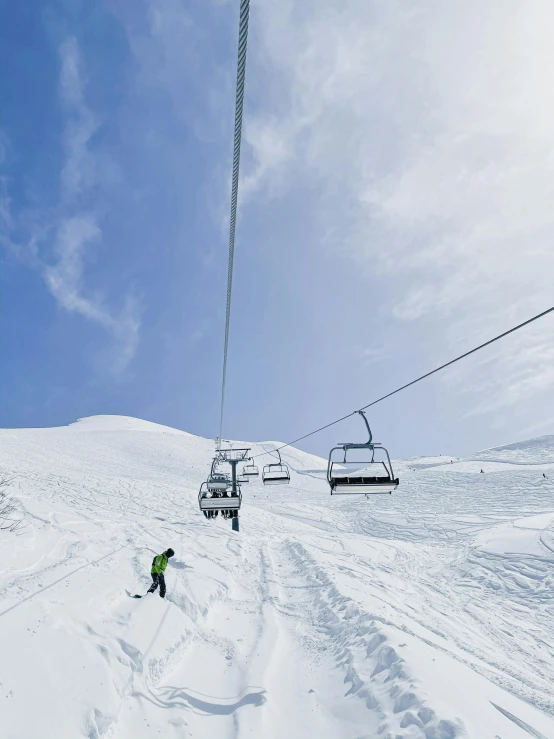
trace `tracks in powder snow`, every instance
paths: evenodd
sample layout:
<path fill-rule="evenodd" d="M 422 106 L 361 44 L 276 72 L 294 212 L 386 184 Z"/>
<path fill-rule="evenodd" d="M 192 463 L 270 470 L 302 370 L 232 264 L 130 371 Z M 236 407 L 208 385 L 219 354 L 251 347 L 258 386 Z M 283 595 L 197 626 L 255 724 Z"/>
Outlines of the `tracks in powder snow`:
<path fill-rule="evenodd" d="M 251 633 L 248 615 L 255 610 L 255 593 L 247 590 L 239 594 L 242 610 L 233 607 L 235 590 L 234 569 L 237 557 L 241 559 L 241 542 L 221 528 L 208 534 L 202 526 L 203 533 L 200 541 L 192 537 L 187 559 L 190 565 L 171 569 L 167 577 L 171 579 L 166 603 L 155 595 L 139 601 L 139 608 L 128 608 L 121 627 L 132 646 L 136 657 L 127 663 L 132 673 L 121 694 L 123 700 L 110 731 L 110 736 L 123 737 L 148 733 L 152 735 L 172 733 L 176 736 L 201 736 L 222 730 L 227 734 L 236 710 L 264 702 L 263 689 L 250 689 L 243 679 L 237 660 L 235 642 L 240 615 L 243 619 L 245 633 Z M 150 641 L 141 634 L 148 617 L 152 622 L 151 630 L 159 623 Z M 235 613 L 233 633 L 229 634 L 226 628 L 229 615 Z"/>
<path fill-rule="evenodd" d="M 89 736 L 121 738 L 131 735 L 166 735 L 168 726 L 175 737 L 196 737 L 262 735 L 271 739 L 289 735 L 359 736 L 362 726 L 367 736 L 448 738 L 465 734 L 457 714 L 440 709 L 417 675 L 409 639 L 456 660 L 507 690 L 549 710 L 548 685 L 540 670 L 548 671 L 549 653 L 527 673 L 502 654 L 509 634 L 504 633 L 495 641 L 495 620 L 487 620 L 491 591 L 476 577 L 464 588 L 468 568 L 483 567 L 485 580 L 495 570 L 488 555 L 437 544 L 374 540 L 364 536 L 339 537 L 322 529 L 314 535 L 311 525 L 260 510 L 252 512 L 239 538 L 221 525 L 188 527 L 186 567 L 173 569 L 167 604 L 156 596 L 117 606 L 115 615 L 121 635 L 98 643 L 98 650 L 124 664 L 127 677 L 118 681 L 119 706 L 111 716 L 102 711 L 90 717 Z M 512 642 L 524 660 L 537 657 L 536 642 L 517 637 L 515 629 Z M 543 588 L 540 564 L 528 563 L 529 571 L 540 595 Z M 513 613 L 503 610 L 504 631 L 516 628 L 517 602 Z M 133 563 L 138 576 L 143 568 L 144 552 L 137 550 Z M 257 532 L 275 531 L 269 541 Z M 454 634 L 449 627 L 454 617 L 458 625 Z"/>
<path fill-rule="evenodd" d="M 22 500 L 32 514 L 29 537 L 14 540 L 20 549 L 0 582 L 10 610 L 3 618 L 18 656 L 0 678 L 10 688 L 0 707 L 4 719 L 30 736 L 40 732 L 25 709 L 31 695 L 38 715 L 56 716 L 41 732 L 45 739 L 81 735 L 91 739 L 248 737 L 284 737 L 443 739 L 472 736 L 508 739 L 553 735 L 545 726 L 554 712 L 550 687 L 553 677 L 553 528 L 525 518 L 546 513 L 545 495 L 538 487 L 522 498 L 523 473 L 471 476 L 419 473 L 394 497 L 366 502 L 332 500 L 323 492 L 264 491 L 250 484 L 238 536 L 222 520 L 208 523 L 196 512 L 196 491 L 182 486 L 182 479 L 164 474 L 155 479 L 137 479 L 134 456 L 128 479 L 31 473 L 19 479 Z M 537 526 L 540 552 L 498 553 L 476 544 L 474 539 L 520 518 L 522 528 Z M 123 587 L 146 589 L 152 556 L 171 544 L 178 554 L 168 569 L 168 601 L 154 595 L 135 602 L 124 595 Z M 471 717 L 489 709 L 489 728 L 471 725 Z M 458 700 L 461 685 L 467 687 L 471 705 Z M 537 718 L 534 707 L 522 707 L 519 697 L 545 712 Z M 50 708 L 61 695 L 60 711 Z M 33 672 L 48 664 L 48 673 Z M 26 485 L 35 489 L 26 499 Z"/>
<path fill-rule="evenodd" d="M 326 551 L 321 540 L 309 547 L 324 564 L 327 571 L 341 576 L 341 586 L 358 602 L 371 602 L 373 611 L 387 622 L 418 638 L 482 675 L 495 684 L 550 713 L 554 712 L 550 681 L 553 654 L 550 630 L 553 620 L 552 588 L 552 563 L 539 557 L 509 558 L 486 554 L 462 543 L 459 547 L 443 544 L 420 543 L 417 547 L 406 541 L 380 541 L 381 556 L 377 557 L 368 550 L 362 552 L 352 539 L 348 545 L 351 553 L 339 556 L 333 548 Z M 511 590 L 511 598 L 504 598 L 505 577 Z M 528 583 L 521 573 L 529 577 Z M 517 573 L 516 581 L 511 579 Z"/>
<path fill-rule="evenodd" d="M 332 664 L 333 681 L 342 683 L 345 687 L 338 692 L 336 684 L 327 696 L 322 688 L 321 705 L 331 706 L 343 723 L 346 717 L 355 718 L 355 722 L 345 730 L 345 736 L 353 736 L 357 726 L 366 726 L 367 735 L 394 736 L 410 725 L 423 730 L 425 736 L 453 737 L 460 726 L 436 716 L 434 710 L 418 692 L 411 670 L 391 643 L 389 625 L 379 616 L 364 611 L 351 599 L 341 594 L 325 570 L 300 541 L 284 541 L 276 548 L 279 576 L 277 607 L 287 620 L 294 619 L 292 630 L 299 653 L 303 652 L 316 663 L 325 663 L 325 670 L 321 674 L 329 675 L 329 665 Z M 337 696 L 344 692 L 343 700 L 337 701 Z"/>
<path fill-rule="evenodd" d="M 218 530 L 210 544 L 194 548 L 195 570 L 204 568 L 203 584 L 189 571 L 179 572 L 170 594 L 170 603 L 164 604 L 154 597 L 139 604 L 162 621 L 145 649 L 137 648 L 131 620 L 142 618 L 140 611 L 129 609 L 121 624 L 129 641 L 119 640 L 132 675 L 121 692 L 123 702 L 108 735 L 119 738 L 147 730 L 154 735 L 172 726 L 176 736 L 208 737 L 262 735 L 266 737 L 330 735 L 347 738 L 358 734 L 362 725 L 368 736 L 394 736 L 410 727 L 414 736 L 455 736 L 460 724 L 437 715 L 427 700 L 419 694 L 412 674 L 390 639 L 390 625 L 382 617 L 362 610 L 354 600 L 340 593 L 326 571 L 302 541 L 303 532 L 282 533 L 269 543 L 260 535 L 242 540 Z M 157 641 L 164 629 L 182 634 L 171 644 Z"/>

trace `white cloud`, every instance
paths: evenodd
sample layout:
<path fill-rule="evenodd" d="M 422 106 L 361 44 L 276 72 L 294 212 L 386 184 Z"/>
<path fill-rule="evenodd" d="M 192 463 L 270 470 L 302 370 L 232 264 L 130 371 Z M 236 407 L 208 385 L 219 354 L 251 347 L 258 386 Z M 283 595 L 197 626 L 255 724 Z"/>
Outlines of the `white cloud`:
<path fill-rule="evenodd" d="M 366 346 L 356 346 L 354 351 L 357 358 L 357 363 L 360 368 L 365 368 L 370 365 L 382 361 L 387 358 L 389 351 L 383 343 L 373 342 Z"/>
<path fill-rule="evenodd" d="M 76 313 L 101 326 L 113 336 L 115 346 L 111 354 L 111 369 L 116 373 L 124 370 L 135 354 L 140 334 L 140 305 L 131 295 L 126 297 L 119 313 L 108 307 L 101 293 L 88 291 L 85 284 L 86 264 L 96 244 L 102 241 L 102 231 L 91 203 L 97 194 L 92 191 L 98 184 L 95 169 L 95 157 L 91 147 L 91 139 L 98 127 L 98 121 L 86 105 L 84 93 L 85 84 L 78 44 L 74 37 L 69 37 L 60 46 L 60 92 L 66 115 L 66 125 L 63 136 L 65 159 L 60 175 L 60 199 L 57 208 L 23 212 L 15 217 L 4 180 L 5 196 L 2 200 L 2 214 L 5 242 L 14 252 L 42 274 L 46 285 L 58 304 L 65 310 Z M 12 235 L 19 230 L 28 234 L 24 249 Z M 50 246 L 49 256 L 44 256 L 45 246 Z"/>
<path fill-rule="evenodd" d="M 247 82 L 256 93 L 256 105 L 245 120 L 245 164 L 240 198 L 271 197 L 294 181 L 304 182 L 320 199 L 316 226 L 322 234 L 332 233 L 325 246 L 347 254 L 371 281 L 377 272 L 390 278 L 389 302 L 379 308 L 399 322 L 423 322 L 434 338 L 433 353 L 443 359 L 450 351 L 467 349 L 554 303 L 554 99 L 551 94 L 551 70 L 554 66 L 554 49 L 549 31 L 554 21 L 554 6 L 546 0 L 481 3 L 422 0 L 408 6 L 400 2 L 309 0 L 303 3 L 261 1 L 252 7 L 252 38 Z M 483 380 L 481 363 L 468 359 L 456 374 L 457 391 L 487 398 L 478 407 L 491 413 L 541 397 L 554 388 L 551 318 L 545 318 L 539 328 L 504 340 L 489 357 L 488 377 Z"/>
<path fill-rule="evenodd" d="M 66 159 L 61 174 L 61 197 L 66 205 L 74 203 L 83 192 L 95 182 L 94 158 L 89 149 L 89 142 L 98 127 L 98 122 L 85 103 L 84 94 L 84 80 L 81 68 L 82 64 L 76 39 L 70 36 L 62 44 L 60 48 L 61 69 L 60 74 L 60 91 L 67 115 L 67 121 L 64 136 L 64 144 Z"/>
<path fill-rule="evenodd" d="M 84 267 L 87 249 L 96 240 L 101 239 L 101 232 L 93 218 L 84 216 L 62 220 L 55 239 L 55 251 L 58 261 L 53 265 L 43 267 L 43 275 L 49 290 L 63 308 L 71 312 L 76 312 L 88 319 L 101 325 L 117 339 L 118 349 L 113 359 L 113 370 L 120 371 L 125 368 L 134 355 L 138 344 L 140 327 L 139 308 L 132 297 L 127 297 L 123 309 L 118 315 L 114 315 L 105 305 L 103 298 L 99 295 L 86 297 L 83 289 Z"/>

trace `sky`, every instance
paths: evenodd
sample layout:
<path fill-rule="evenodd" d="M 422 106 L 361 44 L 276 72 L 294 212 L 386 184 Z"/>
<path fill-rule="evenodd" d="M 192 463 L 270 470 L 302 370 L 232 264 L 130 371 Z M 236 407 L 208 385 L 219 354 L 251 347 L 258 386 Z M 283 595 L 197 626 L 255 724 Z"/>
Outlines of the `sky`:
<path fill-rule="evenodd" d="M 373 0 L 251 0 L 224 438 L 288 441 L 352 411 L 554 304 L 554 101 L 552 91 L 554 5 L 548 0 L 377 2 Z M 114 0 L 1 2 L 0 165 L 2 248 L 0 283 L 0 424 L 4 427 L 55 426 L 100 413 L 135 416 L 213 438 L 218 432 L 226 283 L 239 0 Z M 375 437 L 396 457 L 429 454 L 463 455 L 475 450 L 554 431 L 554 319 L 551 315 L 372 409 L 369 418 Z M 303 442 L 302 448 L 325 456 L 333 442 L 365 438 L 361 421 L 353 418 Z"/>

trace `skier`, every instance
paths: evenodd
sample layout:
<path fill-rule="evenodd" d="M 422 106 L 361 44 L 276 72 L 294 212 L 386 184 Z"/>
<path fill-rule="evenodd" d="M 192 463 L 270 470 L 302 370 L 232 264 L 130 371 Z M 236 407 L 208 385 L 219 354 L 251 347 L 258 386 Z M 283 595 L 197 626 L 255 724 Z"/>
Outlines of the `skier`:
<path fill-rule="evenodd" d="M 543 471 L 543 478 L 547 479 L 547 477 L 545 473 Z"/>
<path fill-rule="evenodd" d="M 482 469 L 481 468 L 480 473 L 484 473 L 484 470 Z"/>
<path fill-rule="evenodd" d="M 169 548 L 161 554 L 154 557 L 152 564 L 151 574 L 153 582 L 148 591 L 148 593 L 153 593 L 160 585 L 160 597 L 165 598 L 166 590 L 166 585 L 164 575 L 168 562 L 169 558 L 174 556 L 174 549 Z"/>

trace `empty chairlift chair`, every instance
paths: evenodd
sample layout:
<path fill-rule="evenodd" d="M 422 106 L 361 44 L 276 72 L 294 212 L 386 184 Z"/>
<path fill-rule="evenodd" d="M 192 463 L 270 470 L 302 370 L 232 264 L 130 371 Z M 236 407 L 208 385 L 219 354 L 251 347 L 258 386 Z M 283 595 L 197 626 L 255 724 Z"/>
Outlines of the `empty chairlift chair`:
<path fill-rule="evenodd" d="M 271 484 L 288 484 L 290 481 L 290 472 L 288 466 L 282 462 L 280 452 L 276 450 L 279 457 L 279 462 L 266 465 L 263 467 L 262 478 L 264 485 Z"/>
<path fill-rule="evenodd" d="M 254 464 L 253 459 L 249 459 L 249 463 L 244 466 L 241 472 L 241 477 L 251 478 L 252 477 L 259 477 L 259 471 L 258 466 Z"/>
<path fill-rule="evenodd" d="M 389 494 L 398 487 L 399 481 L 394 475 L 388 451 L 381 444 L 372 442 L 372 433 L 365 415 L 363 411 L 358 411 L 365 423 L 369 436 L 368 442 L 362 443 L 340 443 L 330 451 L 327 470 L 327 478 L 330 488 L 331 495 L 344 494 Z M 355 450 L 367 450 L 368 460 L 348 460 L 349 453 Z M 333 459 L 334 453 L 340 449 L 343 453 L 342 463 Z M 357 464 L 357 469 L 352 472 L 345 466 L 349 464 Z M 384 458 L 379 461 L 374 460 L 376 452 Z"/>

